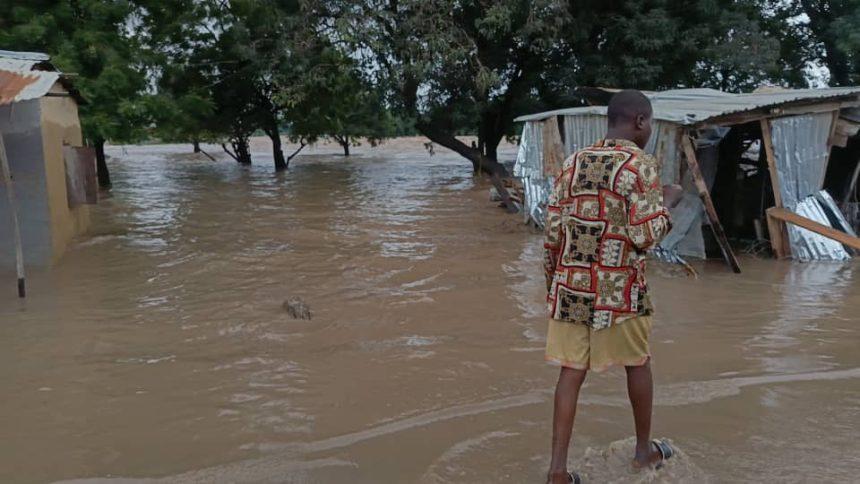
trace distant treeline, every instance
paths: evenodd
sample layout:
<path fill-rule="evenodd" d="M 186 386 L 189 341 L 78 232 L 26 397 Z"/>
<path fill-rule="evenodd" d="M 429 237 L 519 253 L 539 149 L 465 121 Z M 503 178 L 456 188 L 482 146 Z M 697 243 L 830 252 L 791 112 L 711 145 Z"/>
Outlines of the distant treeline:
<path fill-rule="evenodd" d="M 340 143 L 346 153 L 356 141 L 375 143 L 389 136 L 419 133 L 469 159 L 474 168 L 497 176 L 506 174 L 495 153 L 500 140 L 514 133 L 513 119 L 517 114 L 579 104 L 576 86 L 602 86 L 653 89 L 704 87 L 743 92 L 765 84 L 797 87 L 813 84 L 846 85 L 856 83 L 860 74 L 860 1 L 657 0 L 595 1 L 521 0 L 6 0 L 0 3 L 0 49 L 47 52 L 62 71 L 73 75 L 77 87 L 88 102 L 80 108 L 86 138 L 98 151 L 102 184 L 109 184 L 103 153 L 104 142 L 133 142 L 149 139 L 195 143 L 217 142 L 240 163 L 251 163 L 248 138 L 259 131 L 273 139 L 275 169 L 286 169 L 292 154 L 282 153 L 281 134 L 302 147 L 324 137 Z M 478 136 L 477 146 L 468 145 L 454 137 L 465 132 Z"/>

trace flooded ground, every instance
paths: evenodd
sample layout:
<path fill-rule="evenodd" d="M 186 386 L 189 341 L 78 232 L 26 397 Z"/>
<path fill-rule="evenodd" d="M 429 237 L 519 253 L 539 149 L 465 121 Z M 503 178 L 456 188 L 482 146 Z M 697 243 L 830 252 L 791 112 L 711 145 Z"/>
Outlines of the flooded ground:
<path fill-rule="evenodd" d="M 473 178 L 467 163 L 440 149 L 430 158 L 419 142 L 398 141 L 374 150 L 363 146 L 349 161 L 324 147 L 294 160 L 289 173 L 275 174 L 262 144 L 252 169 L 190 155 L 187 146 L 112 147 L 113 196 L 97 206 L 92 236 L 77 243 L 53 271 L 31 271 L 29 299 L 16 300 L 13 273 L 0 272 L 0 384 L 5 390 L 0 407 L 0 482 L 42 482 L 90 478 L 161 479 L 168 482 L 410 482 L 439 483 L 542 482 L 548 461 L 552 388 L 558 371 L 543 362 L 545 324 L 540 237 L 488 201 L 488 183 Z M 860 413 L 860 285 L 858 264 L 802 264 L 745 258 L 742 275 L 733 275 L 719 261 L 696 265 L 702 276 L 694 281 L 670 267 L 652 266 L 651 282 L 658 309 L 652 346 L 657 389 L 654 432 L 672 439 L 682 454 L 659 474 L 630 475 L 626 469 L 633 421 L 627 406 L 623 370 L 589 375 L 575 430 L 571 461 L 592 482 L 846 482 L 860 474 L 860 443 L 856 438 Z M 281 306 L 291 296 L 304 297 L 314 314 L 311 321 L 293 321 Z"/>

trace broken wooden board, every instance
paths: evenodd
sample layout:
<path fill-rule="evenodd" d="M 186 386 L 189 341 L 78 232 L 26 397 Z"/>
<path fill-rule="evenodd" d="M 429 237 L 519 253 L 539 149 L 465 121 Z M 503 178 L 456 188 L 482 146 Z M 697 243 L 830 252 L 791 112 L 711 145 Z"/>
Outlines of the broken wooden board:
<path fill-rule="evenodd" d="M 860 238 L 852 236 L 846 233 L 794 213 L 784 208 L 772 207 L 766 211 L 768 218 L 772 218 L 798 226 L 811 231 L 855 249 L 860 250 Z"/>
<path fill-rule="evenodd" d="M 689 169 L 695 185 L 705 208 L 706 213 L 709 219 L 711 228 L 716 238 L 725 259 L 735 273 L 741 273 L 738 261 L 729 244 L 723 228 L 720 222 L 699 166 L 695 153 L 695 149 L 690 136 L 684 136 L 682 139 L 683 148 Z"/>
<path fill-rule="evenodd" d="M 96 204 L 98 199 L 98 186 L 97 182 L 95 150 L 91 147 L 80 147 L 63 145 L 63 153 L 65 166 L 68 207 L 73 208 L 85 204 Z"/>

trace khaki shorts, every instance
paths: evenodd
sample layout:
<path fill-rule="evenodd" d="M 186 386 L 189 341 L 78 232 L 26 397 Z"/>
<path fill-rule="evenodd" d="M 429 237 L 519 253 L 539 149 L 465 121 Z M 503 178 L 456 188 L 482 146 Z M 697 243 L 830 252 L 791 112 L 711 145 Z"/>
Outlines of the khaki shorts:
<path fill-rule="evenodd" d="M 645 364 L 650 357 L 649 340 L 652 324 L 652 316 L 639 316 L 599 330 L 594 330 L 583 324 L 549 319 L 545 359 L 550 362 L 566 367 L 577 369 L 588 369 L 600 372 L 614 365 L 627 366 L 639 366 Z"/>

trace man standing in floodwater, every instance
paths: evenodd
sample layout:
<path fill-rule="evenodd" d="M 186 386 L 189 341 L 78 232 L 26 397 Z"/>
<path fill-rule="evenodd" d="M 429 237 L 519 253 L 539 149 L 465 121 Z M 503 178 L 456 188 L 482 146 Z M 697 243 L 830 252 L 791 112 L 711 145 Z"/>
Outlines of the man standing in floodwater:
<path fill-rule="evenodd" d="M 550 196 L 546 225 L 545 262 L 550 316 L 545 359 L 562 366 L 555 393 L 551 460 L 548 481 L 554 484 L 580 481 L 580 476 L 567 470 L 567 457 L 579 392 L 588 370 L 601 371 L 617 364 L 626 368 L 628 393 L 635 421 L 636 449 L 632 464 L 634 468 L 658 467 L 674 453 L 668 442 L 650 438 L 653 391 L 649 344 L 653 312 L 645 280 L 645 251 L 660 241 L 671 228 L 671 219 L 663 199 L 672 206 L 679 198 L 682 190 L 676 185 L 660 188 L 660 166 L 656 159 L 643 151 L 652 132 L 652 108 L 649 100 L 640 91 L 626 90 L 615 94 L 607 107 L 608 127 L 606 138 L 574 154 L 565 161 Z"/>

